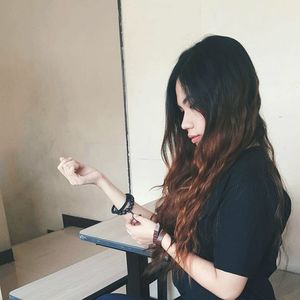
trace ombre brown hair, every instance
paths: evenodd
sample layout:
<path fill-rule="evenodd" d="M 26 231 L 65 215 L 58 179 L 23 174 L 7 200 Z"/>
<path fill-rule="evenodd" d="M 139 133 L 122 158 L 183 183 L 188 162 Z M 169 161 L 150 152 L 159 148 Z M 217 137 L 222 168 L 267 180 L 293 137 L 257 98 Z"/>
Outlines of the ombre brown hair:
<path fill-rule="evenodd" d="M 197 237 L 197 221 L 201 213 L 204 203 L 208 201 L 217 180 L 236 160 L 242 151 L 254 145 L 259 145 L 263 151 L 268 162 L 268 171 L 276 186 L 279 201 L 276 213 L 277 230 L 273 238 L 274 246 L 279 248 L 282 243 L 281 235 L 285 224 L 286 199 L 282 180 L 276 166 L 273 147 L 268 139 L 266 125 L 259 113 L 261 102 L 259 91 L 259 80 L 251 60 L 243 46 L 233 38 L 217 35 L 209 35 L 182 53 L 172 71 L 167 85 L 165 109 L 166 113 L 165 131 L 161 149 L 162 158 L 167 168 L 167 174 L 162 185 L 156 186 L 162 188 L 162 196 L 157 203 L 155 211 L 157 220 L 161 226 L 171 237 L 176 244 L 176 252 L 179 259 L 184 262 L 189 252 L 197 254 L 202 246 Z M 190 107 L 201 112 L 205 119 L 206 124 L 205 131 L 199 143 L 195 146 L 181 127 L 183 113 L 178 109 L 175 87 L 178 78 L 188 100 Z M 158 269 L 166 274 L 171 269 L 179 272 L 182 270 L 174 259 L 166 263 L 166 251 L 161 247 L 157 247 L 152 254 L 152 261 L 145 273 L 151 273 Z"/>

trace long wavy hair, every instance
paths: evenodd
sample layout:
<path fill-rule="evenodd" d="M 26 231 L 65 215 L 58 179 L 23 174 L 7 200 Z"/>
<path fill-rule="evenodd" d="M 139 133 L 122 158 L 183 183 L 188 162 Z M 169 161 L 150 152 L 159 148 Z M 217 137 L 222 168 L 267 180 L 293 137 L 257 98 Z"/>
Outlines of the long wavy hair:
<path fill-rule="evenodd" d="M 268 170 L 275 184 L 279 200 L 276 213 L 277 231 L 273 238 L 274 246 L 279 247 L 282 243 L 281 234 L 284 227 L 284 214 L 286 207 L 283 182 L 276 166 L 273 147 L 268 138 L 266 125 L 259 113 L 261 102 L 259 91 L 259 82 L 255 69 L 249 56 L 243 46 L 233 38 L 217 35 L 209 35 L 182 53 L 172 71 L 167 85 L 165 109 L 166 113 L 165 131 L 161 148 L 162 159 L 167 167 L 167 172 L 162 185 L 154 186 L 162 188 L 162 195 L 155 207 L 156 219 L 176 244 L 176 253 L 179 260 L 184 261 L 189 252 L 197 254 L 201 246 L 197 237 L 197 220 L 205 202 L 208 201 L 218 177 L 234 163 L 242 151 L 253 145 L 260 145 L 268 161 Z M 181 127 L 183 113 L 178 109 L 175 87 L 178 78 L 188 100 L 190 107 L 202 113 L 205 119 L 205 131 L 199 143 L 195 146 Z M 161 247 L 157 247 L 152 254 L 152 261 L 144 274 L 149 274 L 159 269 L 164 277 L 171 268 L 178 272 L 182 270 L 174 259 L 166 263 L 167 252 Z"/>

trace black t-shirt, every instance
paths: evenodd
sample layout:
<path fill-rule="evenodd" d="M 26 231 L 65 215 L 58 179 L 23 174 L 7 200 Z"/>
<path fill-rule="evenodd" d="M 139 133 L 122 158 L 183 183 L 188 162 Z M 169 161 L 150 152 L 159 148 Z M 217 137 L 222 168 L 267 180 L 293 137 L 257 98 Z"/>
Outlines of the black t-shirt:
<path fill-rule="evenodd" d="M 206 203 L 197 224 L 197 228 L 201 249 L 198 255 L 203 258 L 212 262 L 217 269 L 243 276 L 248 278 L 246 285 L 242 293 L 237 299 L 242 300 L 274 300 L 275 298 L 272 286 L 268 278 L 276 269 L 276 261 L 279 249 L 271 247 L 273 234 L 275 229 L 274 216 L 278 201 L 273 182 L 267 172 L 267 161 L 262 150 L 258 145 L 251 148 L 244 150 L 234 164 L 220 178 L 217 182 L 211 196 Z M 173 271 L 173 282 L 184 300 L 213 300 L 220 299 L 191 278 L 191 286 L 189 285 L 188 274 L 184 273 L 183 279 L 179 279 Z M 284 191 L 288 203 L 285 215 L 284 227 L 291 212 L 291 201 L 288 194 Z"/>

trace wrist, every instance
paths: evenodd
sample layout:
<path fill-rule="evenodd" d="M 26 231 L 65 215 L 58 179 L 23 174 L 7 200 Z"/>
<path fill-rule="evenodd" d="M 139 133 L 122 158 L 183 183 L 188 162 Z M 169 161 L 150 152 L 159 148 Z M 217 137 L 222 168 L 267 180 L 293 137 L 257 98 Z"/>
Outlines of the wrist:
<path fill-rule="evenodd" d="M 168 249 L 171 245 L 171 238 L 169 234 L 167 233 L 166 233 L 163 238 L 161 242 L 161 245 L 163 249 L 167 251 Z"/>
<path fill-rule="evenodd" d="M 102 188 L 102 184 L 103 182 L 105 177 L 104 176 L 101 172 L 98 172 L 96 179 L 96 180 L 95 184 L 100 188 Z"/>

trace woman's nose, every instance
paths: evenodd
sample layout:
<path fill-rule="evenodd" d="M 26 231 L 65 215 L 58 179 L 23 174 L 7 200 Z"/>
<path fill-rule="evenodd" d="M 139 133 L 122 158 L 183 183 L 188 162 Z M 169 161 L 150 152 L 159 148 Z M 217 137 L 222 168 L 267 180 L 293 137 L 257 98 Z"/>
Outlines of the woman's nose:
<path fill-rule="evenodd" d="M 193 127 L 193 125 L 191 121 L 191 119 L 190 121 L 185 113 L 181 124 L 181 128 L 184 130 L 189 129 Z"/>

